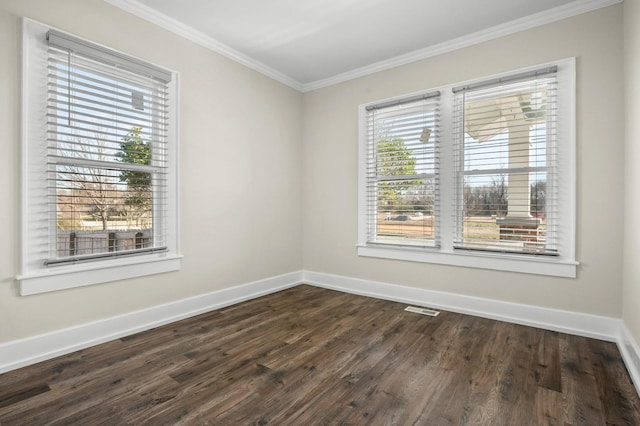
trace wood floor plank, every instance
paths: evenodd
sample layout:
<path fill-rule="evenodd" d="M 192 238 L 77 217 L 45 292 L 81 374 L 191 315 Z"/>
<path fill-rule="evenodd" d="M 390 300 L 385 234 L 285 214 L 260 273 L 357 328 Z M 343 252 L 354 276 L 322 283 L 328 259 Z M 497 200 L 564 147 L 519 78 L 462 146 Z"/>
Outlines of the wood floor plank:
<path fill-rule="evenodd" d="M 562 334 L 559 341 L 561 358 L 562 393 L 566 399 L 566 417 L 565 422 L 572 424 L 606 424 L 603 409 L 603 404 L 600 399 L 596 381 L 593 373 L 588 346 L 586 339 L 570 335 Z"/>
<path fill-rule="evenodd" d="M 535 398 L 537 394 L 538 385 L 535 378 L 535 372 L 537 365 L 537 349 L 540 339 L 540 330 L 514 324 L 513 342 L 522 342 L 513 348 L 507 369 L 508 373 L 501 382 L 509 385 L 501 388 L 503 414 L 503 418 L 510 418 L 515 424 L 526 425 L 537 425 L 540 421 L 531 415 L 535 412 Z"/>
<path fill-rule="evenodd" d="M 614 343 L 587 341 L 590 352 L 590 359 L 592 363 L 592 368 L 597 387 L 599 398 L 602 404 L 607 424 L 628 425 L 634 424 L 634 419 L 628 413 L 638 409 L 636 396 L 626 370 Z M 622 386 L 628 382 L 629 386 Z"/>
<path fill-rule="evenodd" d="M 158 377 L 163 378 L 179 364 L 189 362 L 185 357 L 174 359 L 145 354 L 131 357 L 116 368 L 105 368 L 93 370 L 81 375 L 71 377 L 63 381 L 59 381 L 51 385 L 51 390 L 37 398 L 32 398 L 14 406 L 12 412 L 7 412 L 6 418 L 0 417 L 5 422 L 9 423 L 15 418 L 21 418 L 28 419 L 29 424 L 43 424 L 52 418 L 65 423 L 67 417 L 77 417 L 78 413 L 92 411 L 98 408 L 97 413 L 103 412 L 104 407 L 116 405 L 120 396 L 134 390 L 139 386 L 144 384 L 151 377 Z"/>
<path fill-rule="evenodd" d="M 26 400 L 34 396 L 50 391 L 50 387 L 46 384 L 39 384 L 41 385 L 30 386 L 26 388 L 21 388 L 5 389 L 0 395 L 0 408 L 15 404 L 22 401 Z"/>
<path fill-rule="evenodd" d="M 473 425 L 559 425 L 640 424 L 640 402 L 615 344 L 443 311 L 437 318 L 406 312 L 402 304 L 303 285 L 123 338 L 25 368 L 0 375 L 0 425 L 185 424 L 267 424 L 288 425 L 311 424 L 398 425 L 464 424 Z"/>
<path fill-rule="evenodd" d="M 486 343 L 485 339 L 491 321 L 471 317 L 456 315 L 445 323 L 457 325 L 447 333 L 443 335 L 441 349 L 437 347 L 441 354 L 435 359 L 439 368 L 437 375 L 443 374 L 449 379 L 446 383 L 433 398 L 431 412 L 428 418 L 434 418 L 436 422 L 451 423 L 459 419 L 462 423 L 467 422 L 471 409 L 470 403 L 474 372 L 481 356 L 481 349 Z M 452 371 L 456 374 L 446 374 Z"/>
<path fill-rule="evenodd" d="M 314 416 L 315 401 L 326 396 L 326 392 L 331 392 L 331 398 L 340 402 L 345 401 L 338 396 L 339 390 L 335 383 L 340 383 L 357 381 L 359 377 L 356 371 L 362 361 L 374 363 L 376 358 L 370 355 L 383 339 L 385 329 L 379 325 L 381 321 L 386 321 L 386 325 L 391 325 L 395 322 L 383 311 L 377 310 L 363 322 L 359 322 L 356 327 L 347 327 L 343 325 L 332 328 L 323 346 L 317 346 L 301 355 L 307 360 L 303 369 L 293 369 L 283 365 L 278 369 L 281 382 L 293 391 L 306 396 L 302 398 L 292 399 L 290 393 L 284 390 L 268 401 L 269 407 L 278 408 L 282 414 L 272 418 L 277 422 L 285 420 L 305 422 L 300 416 Z M 327 357 L 327 348 L 332 356 Z M 326 409 L 320 415 L 325 416 Z"/>
<path fill-rule="evenodd" d="M 480 368 L 475 368 L 470 379 L 471 393 L 469 404 L 473 407 L 472 411 L 469 415 L 469 424 L 496 424 L 500 418 L 502 411 L 501 407 L 502 401 L 499 384 L 506 371 L 514 349 L 513 341 L 511 337 L 512 327 L 506 327 L 499 323 L 491 321 L 491 327 L 484 336 L 486 344 L 479 349 L 478 357 Z"/>
<path fill-rule="evenodd" d="M 541 330 L 541 339 L 538 347 L 537 356 L 537 363 L 535 371 L 535 376 L 537 385 L 557 392 L 562 392 L 561 385 L 559 342 L 556 332 Z"/>
<path fill-rule="evenodd" d="M 316 418 L 328 423 L 334 423 L 336 414 L 342 415 L 348 407 L 362 413 L 362 418 L 373 422 L 375 412 L 370 409 L 372 405 L 376 406 L 378 412 L 386 411 L 388 417 L 395 408 L 385 403 L 395 399 L 391 391 L 377 389 L 383 377 L 387 376 L 390 368 L 397 369 L 398 365 L 393 363 L 390 358 L 397 357 L 399 353 L 404 353 L 401 343 L 402 328 L 407 326 L 406 321 L 402 321 L 405 315 L 399 312 L 392 316 L 389 312 L 385 328 L 381 326 L 375 330 L 371 330 L 366 335 L 366 342 L 359 343 L 361 349 L 346 361 L 342 367 L 335 369 L 338 377 L 333 378 L 328 384 L 333 383 L 329 386 L 319 387 L 303 403 L 297 414 L 291 418 L 304 424 Z M 335 411 L 322 410 L 322 404 L 317 403 L 327 398 L 331 398 L 339 409 Z M 361 401 L 356 400 L 361 396 L 365 397 Z M 381 393 L 385 396 L 380 398 Z"/>

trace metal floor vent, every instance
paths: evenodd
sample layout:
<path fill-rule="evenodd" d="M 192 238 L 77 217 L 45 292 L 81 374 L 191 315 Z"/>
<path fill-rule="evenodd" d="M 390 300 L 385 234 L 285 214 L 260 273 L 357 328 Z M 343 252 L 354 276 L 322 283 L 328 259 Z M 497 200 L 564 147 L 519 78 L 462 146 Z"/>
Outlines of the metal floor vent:
<path fill-rule="evenodd" d="M 404 311 L 407 311 L 435 317 L 436 316 L 438 316 L 440 312 L 431 309 L 420 307 L 411 306 L 407 306 Z"/>

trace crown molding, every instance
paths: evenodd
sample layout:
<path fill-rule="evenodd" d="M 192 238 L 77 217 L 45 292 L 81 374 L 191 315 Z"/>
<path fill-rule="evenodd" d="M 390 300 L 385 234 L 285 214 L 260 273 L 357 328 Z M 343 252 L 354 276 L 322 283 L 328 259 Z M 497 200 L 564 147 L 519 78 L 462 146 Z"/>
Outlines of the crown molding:
<path fill-rule="evenodd" d="M 624 0 L 577 0 L 568 4 L 492 27 L 422 49 L 411 52 L 327 78 L 308 83 L 302 85 L 302 92 L 307 92 L 338 84 L 347 81 L 415 62 L 446 53 L 506 36 L 530 29 L 617 4 Z"/>
<path fill-rule="evenodd" d="M 254 59 L 207 35 L 140 3 L 136 0 L 103 0 L 112 5 L 172 32 L 239 63 L 264 75 L 303 93 L 323 88 L 375 73 L 411 63 L 530 29 L 617 4 L 624 0 L 576 0 L 570 3 L 467 35 L 392 58 L 323 79 L 307 83 L 302 83 Z"/>
<path fill-rule="evenodd" d="M 106 2 L 127 12 L 176 34 L 249 68 L 290 87 L 298 91 L 302 91 L 302 83 L 264 64 L 197 30 L 151 8 L 134 0 L 103 0 Z"/>

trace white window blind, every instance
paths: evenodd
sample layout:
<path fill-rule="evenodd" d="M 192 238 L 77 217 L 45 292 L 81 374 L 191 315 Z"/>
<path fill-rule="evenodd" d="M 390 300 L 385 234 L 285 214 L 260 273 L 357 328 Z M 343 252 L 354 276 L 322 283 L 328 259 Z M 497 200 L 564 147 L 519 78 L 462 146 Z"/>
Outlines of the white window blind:
<path fill-rule="evenodd" d="M 138 60 L 50 29 L 47 34 L 48 46 L 48 76 L 46 118 L 47 131 L 48 203 L 49 217 L 46 226 L 49 230 L 48 254 L 44 264 L 53 265 L 162 250 L 166 248 L 167 222 L 167 163 L 168 83 L 172 77 L 170 73 Z"/>
<path fill-rule="evenodd" d="M 558 252 L 558 211 L 557 100 L 556 66 L 495 80 L 480 82 L 470 86 L 454 88 L 454 134 L 456 146 L 456 197 L 453 201 L 456 227 L 454 241 L 454 248 L 557 256 Z"/>
<path fill-rule="evenodd" d="M 439 91 L 414 97 L 368 106 L 366 110 L 366 128 L 368 143 L 366 166 L 366 195 L 367 243 L 425 246 L 437 246 L 439 242 L 438 223 L 438 212 L 439 194 L 438 189 Z"/>

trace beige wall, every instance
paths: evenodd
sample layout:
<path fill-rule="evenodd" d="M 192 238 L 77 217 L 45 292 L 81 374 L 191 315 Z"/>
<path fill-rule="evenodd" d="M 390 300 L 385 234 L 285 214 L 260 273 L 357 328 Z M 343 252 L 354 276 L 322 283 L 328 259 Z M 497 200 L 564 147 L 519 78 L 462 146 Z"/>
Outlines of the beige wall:
<path fill-rule="evenodd" d="M 640 210 L 640 98 L 640 0 L 625 0 L 624 6 L 625 50 L 625 113 L 626 117 L 625 134 L 625 157 L 626 161 L 625 188 L 625 225 L 624 258 L 623 319 L 636 342 L 640 342 L 640 222 L 637 215 Z"/>
<path fill-rule="evenodd" d="M 554 308 L 618 317 L 623 313 L 623 161 L 623 5 L 618 5 L 303 95 L 242 66 L 98 0 L 0 0 L 0 192 L 0 223 L 5 224 L 5 234 L 0 240 L 0 343 L 121 314 L 267 277 L 302 269 Z M 578 185 L 578 279 L 568 279 L 357 257 L 355 246 L 357 235 L 357 105 L 366 102 L 573 56 L 577 57 Z M 29 17 L 176 70 L 181 76 L 180 126 L 181 152 L 181 214 L 183 269 L 179 272 L 20 298 L 14 278 L 19 272 L 19 102 L 20 16 Z M 640 268 L 631 256 L 638 251 L 636 238 L 627 240 L 623 315 L 639 341 Z M 636 0 L 625 0 L 634 17 L 626 17 L 628 33 L 638 39 L 639 20 Z M 627 187 L 627 211 L 640 208 L 640 197 Z M 640 103 L 627 99 L 628 112 L 640 113 Z M 640 174 L 627 167 L 627 178 L 640 184 Z M 627 156 L 640 155 L 627 136 Z M 626 68 L 638 75 L 637 57 Z M 627 234 L 640 226 L 627 219 Z M 627 50 L 638 50 L 640 42 L 627 42 Z"/>
<path fill-rule="evenodd" d="M 622 5 L 617 5 L 401 67 L 305 94 L 303 114 L 304 151 L 303 158 L 304 268 L 308 270 L 392 283 L 420 288 L 615 317 L 620 317 L 622 311 L 623 165 Z M 428 264 L 358 257 L 355 246 L 357 239 L 357 171 L 358 157 L 357 108 L 359 104 L 573 56 L 577 57 L 577 135 L 578 179 L 577 258 L 581 263 L 576 280 Z"/>
<path fill-rule="evenodd" d="M 300 178 L 302 94 L 195 44 L 98 0 L 1 0 L 0 6 L 0 222 L 4 225 L 0 245 L 0 343 L 75 325 L 301 269 L 302 263 L 300 248 L 302 244 Z M 183 269 L 179 272 L 20 298 L 14 278 L 19 272 L 19 174 L 20 40 L 22 15 L 178 71 L 180 75 L 180 190 Z"/>

